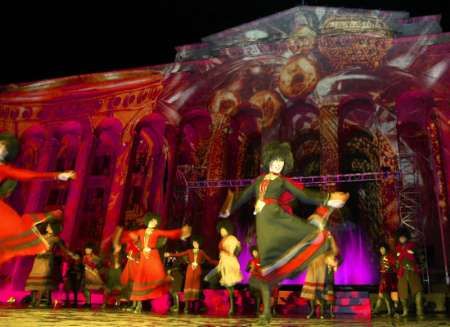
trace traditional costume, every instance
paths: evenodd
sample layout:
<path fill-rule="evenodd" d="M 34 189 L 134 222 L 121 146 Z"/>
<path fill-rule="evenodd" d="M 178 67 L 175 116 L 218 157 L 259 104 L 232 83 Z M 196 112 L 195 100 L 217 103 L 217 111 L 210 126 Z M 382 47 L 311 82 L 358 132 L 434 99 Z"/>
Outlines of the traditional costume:
<path fill-rule="evenodd" d="M 96 291 L 100 290 L 104 288 L 104 283 L 100 274 L 99 270 L 101 261 L 100 257 L 92 253 L 90 254 L 86 254 L 83 256 L 84 274 L 83 287 L 83 291 L 85 298 L 85 307 L 91 307 L 91 295 L 92 291 Z"/>
<path fill-rule="evenodd" d="M 25 290 L 32 292 L 32 299 L 31 306 L 35 307 L 39 305 L 43 293 L 47 293 L 47 305 L 51 307 L 51 291 L 56 290 L 61 279 L 60 273 L 61 271 L 60 263 L 57 258 L 56 251 L 58 246 L 61 246 L 61 241 L 57 234 L 59 234 L 60 228 L 58 223 L 52 223 L 52 233 L 48 233 L 41 236 L 49 247 L 47 251 L 39 254 L 35 257 L 31 271 L 26 281 Z"/>
<path fill-rule="evenodd" d="M 186 312 L 188 307 L 188 302 L 197 301 L 200 299 L 201 287 L 202 265 L 206 262 L 212 265 L 217 265 L 217 261 L 212 259 L 202 250 L 198 248 L 194 248 L 182 252 L 176 253 L 169 253 L 169 256 L 174 257 L 184 257 L 188 265 L 186 271 L 184 288 L 183 292 L 184 294 L 185 308 Z"/>
<path fill-rule="evenodd" d="M 410 237 L 408 232 L 406 230 L 398 232 L 399 238 L 405 237 L 406 242 L 403 243 L 399 242 L 396 247 L 396 263 L 398 283 L 398 287 L 399 297 L 402 304 L 403 310 L 402 316 L 408 316 L 408 300 L 409 296 L 408 289 L 410 289 L 412 297 L 415 299 L 416 307 L 416 312 L 418 316 L 423 316 L 423 310 L 422 295 L 423 289 L 421 280 L 419 267 L 416 260 L 416 246 L 414 242 L 409 241 Z"/>
<path fill-rule="evenodd" d="M 158 298 L 168 293 L 170 283 L 170 279 L 167 275 L 160 257 L 159 249 L 157 247 L 159 240 L 164 238 L 173 239 L 183 239 L 190 236 L 182 229 L 168 230 L 164 230 L 149 227 L 137 230 L 131 232 L 136 235 L 141 245 L 140 252 L 140 258 L 137 266 L 130 298 L 133 301 L 137 301 L 137 305 L 135 311 L 138 313 L 142 311 L 142 301 Z M 145 217 L 145 221 L 147 225 L 156 219 L 155 227 L 159 222 L 160 218 L 157 214 L 149 213 Z"/>
<path fill-rule="evenodd" d="M 307 316 L 307 320 L 311 318 L 315 315 L 316 304 L 318 304 L 320 309 L 320 318 L 323 319 L 324 317 L 325 306 L 328 305 L 330 316 L 334 316 L 333 310 L 334 298 L 334 271 L 336 267 L 332 264 L 339 252 L 337 245 L 331 233 L 329 233 L 327 241 L 329 249 L 327 252 L 316 257 L 308 266 L 300 297 L 309 300 L 310 306 L 310 312 Z"/>
<path fill-rule="evenodd" d="M 60 216 L 61 213 L 55 214 L 57 211 L 46 214 L 40 213 L 28 214 L 20 215 L 0 197 L 0 265 L 13 257 L 42 254 L 46 252 L 50 249 L 50 245 L 35 226 L 48 221 L 56 215 Z M 2 183 L 3 197 L 11 192 L 9 186 L 5 192 L 5 183 L 10 184 L 11 181 L 29 181 L 37 179 L 43 179 L 56 180 L 61 173 L 57 172 L 36 172 L 24 169 L 20 169 L 0 161 L 0 183 Z M 12 135 L 8 133 L 0 133 L 0 142 L 6 146 L 7 150 L 7 156 L 3 159 L 7 162 L 14 160 L 18 153 L 19 149 L 19 144 L 17 139 Z"/>
<path fill-rule="evenodd" d="M 379 266 L 380 278 L 378 296 L 373 313 L 378 315 L 383 300 L 386 306 L 387 315 L 392 315 L 391 303 L 389 298 L 391 293 L 397 292 L 397 278 L 395 270 L 395 256 L 391 253 L 387 252 L 388 250 L 388 246 L 383 244 L 380 248 L 384 248 L 385 250 L 384 254 L 381 255 L 380 260 L 380 268 Z M 394 306 L 397 307 L 398 301 L 394 301 Z"/>
<path fill-rule="evenodd" d="M 270 320 L 270 285 L 275 285 L 280 281 L 288 277 L 292 277 L 303 271 L 314 258 L 324 253 L 329 249 L 328 238 L 328 232 L 315 225 L 293 215 L 289 203 L 294 197 L 303 202 L 321 206 L 316 212 L 317 216 L 326 217 L 331 213 L 325 206 L 336 207 L 342 207 L 347 199 L 331 199 L 330 194 L 306 189 L 301 183 L 297 183 L 276 173 L 271 172 L 257 178 L 252 184 L 245 189 L 240 197 L 231 207 L 231 214 L 254 196 L 257 200 L 255 204 L 257 246 L 261 260 L 261 272 L 263 281 L 261 290 L 264 304 L 264 313 L 262 317 L 265 320 Z M 264 148 L 263 155 L 264 168 L 269 171 L 272 162 L 278 160 L 284 162 L 283 171 L 288 172 L 293 166 L 293 157 L 288 143 L 271 143 Z"/>

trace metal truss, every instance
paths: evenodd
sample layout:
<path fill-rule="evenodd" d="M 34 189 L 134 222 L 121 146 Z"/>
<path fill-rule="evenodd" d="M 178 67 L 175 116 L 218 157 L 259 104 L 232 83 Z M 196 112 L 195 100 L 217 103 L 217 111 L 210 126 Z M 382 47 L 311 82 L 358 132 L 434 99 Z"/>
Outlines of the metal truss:
<path fill-rule="evenodd" d="M 397 191 L 399 202 L 399 210 L 400 226 L 407 228 L 421 249 L 425 258 L 424 262 L 422 262 L 422 277 L 427 287 L 429 293 L 431 290 L 431 283 L 430 279 L 424 229 L 426 222 L 426 216 L 422 214 L 421 209 L 422 198 L 419 186 L 419 175 L 417 159 L 415 154 L 409 153 L 399 153 L 399 166 L 402 173 L 401 178 L 397 180 Z"/>
<path fill-rule="evenodd" d="M 398 172 L 370 172 L 368 173 L 340 174 L 336 175 L 313 176 L 303 177 L 293 177 L 292 180 L 303 183 L 305 186 L 309 186 L 329 184 L 346 183 L 354 182 L 377 181 L 384 180 L 390 178 L 400 179 L 402 175 Z M 217 180 L 195 181 L 187 181 L 187 188 L 191 189 L 208 188 L 240 187 L 244 187 L 251 184 L 254 179 L 241 179 L 237 180 Z"/>

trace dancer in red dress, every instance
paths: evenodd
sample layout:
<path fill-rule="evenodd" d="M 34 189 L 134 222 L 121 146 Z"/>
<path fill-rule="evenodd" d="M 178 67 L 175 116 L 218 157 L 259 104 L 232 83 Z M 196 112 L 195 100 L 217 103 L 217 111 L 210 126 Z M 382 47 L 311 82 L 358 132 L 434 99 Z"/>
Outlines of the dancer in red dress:
<path fill-rule="evenodd" d="M 167 276 L 157 248 L 158 239 L 162 238 L 177 239 L 185 239 L 190 236 L 191 230 L 190 226 L 184 226 L 180 229 L 170 230 L 164 230 L 156 229 L 160 221 L 160 217 L 153 213 L 148 213 L 145 217 L 146 228 L 132 231 L 137 235 L 142 246 L 140 250 L 140 258 L 134 280 L 130 299 L 137 302 L 134 312 L 138 313 L 142 312 L 142 301 L 154 299 L 162 296 L 168 293 L 169 289 L 170 280 Z"/>
<path fill-rule="evenodd" d="M 185 305 L 184 312 L 188 314 L 190 304 L 194 305 L 199 302 L 201 289 L 201 285 L 202 265 L 205 261 L 214 266 L 218 264 L 218 261 L 212 259 L 202 250 L 200 248 L 202 241 L 200 237 L 193 237 L 192 242 L 193 248 L 179 253 L 165 253 L 165 257 L 186 257 L 188 265 L 186 271 L 186 275 L 184 289 L 184 297 Z M 194 312 L 199 311 L 194 308 Z"/>
<path fill-rule="evenodd" d="M 385 244 L 379 245 L 379 250 L 381 255 L 380 260 L 380 277 L 378 297 L 376 303 L 373 314 L 379 314 L 382 302 L 384 301 L 386 306 L 387 315 L 392 315 L 392 310 L 391 305 L 389 297 L 393 298 L 394 304 L 394 312 L 398 305 L 397 278 L 395 270 L 395 263 L 396 259 L 394 255 L 389 251 L 389 247 Z"/>
<path fill-rule="evenodd" d="M 0 200 L 0 264 L 1 264 L 16 256 L 35 255 L 46 252 L 51 246 L 40 233 L 35 226 L 55 217 L 52 213 L 46 214 L 40 213 L 19 215 L 16 211 L 1 199 Z M 27 181 L 38 179 L 57 179 L 63 181 L 67 181 L 76 177 L 74 171 L 60 172 L 36 172 L 17 168 L 7 163 L 14 160 L 18 153 L 19 149 L 19 142 L 14 136 L 8 133 L 0 133 L 0 183 L 10 180 Z M 57 216 L 61 216 L 60 212 Z"/>

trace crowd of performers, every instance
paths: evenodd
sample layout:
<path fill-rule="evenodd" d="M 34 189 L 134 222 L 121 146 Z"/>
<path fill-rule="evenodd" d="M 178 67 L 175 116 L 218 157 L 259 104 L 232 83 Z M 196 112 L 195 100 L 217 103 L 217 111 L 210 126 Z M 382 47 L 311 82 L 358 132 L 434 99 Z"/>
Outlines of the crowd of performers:
<path fill-rule="evenodd" d="M 349 197 L 348 193 L 336 192 L 328 193 L 305 189 L 303 185 L 283 176 L 293 168 L 293 157 L 288 143 L 272 143 L 263 148 L 263 165 L 266 173 L 256 178 L 234 202 L 234 193 L 229 191 L 217 225 L 217 231 L 221 237 L 218 260 L 209 256 L 202 248 L 202 238 L 191 234 L 191 227 L 186 225 L 178 229 L 164 230 L 159 228 L 160 218 L 157 214 L 147 213 L 144 217 L 145 225 L 134 228 L 122 226 L 118 227 L 108 250 L 99 255 L 94 245 L 86 244 L 83 249 L 72 251 L 66 247 L 60 236 L 64 213 L 58 210 L 45 214 L 26 214 L 21 216 L 2 199 L 10 192 L 7 185 L 15 185 L 9 181 L 26 181 L 34 179 L 57 179 L 65 182 L 77 177 L 73 171 L 49 173 L 35 172 L 17 168 L 10 164 L 18 154 L 19 142 L 11 135 L 4 133 L 0 135 L 0 182 L 2 182 L 0 205 L 0 265 L 17 256 L 35 255 L 34 263 L 24 288 L 31 293 L 30 306 L 39 306 L 44 298 L 48 306 L 52 304 L 51 293 L 63 282 L 66 293 L 66 306 L 78 307 L 78 293 L 84 293 L 84 307 L 91 307 L 91 292 L 102 292 L 104 297 L 103 306 L 107 306 L 109 298 L 113 298 L 116 306 L 125 300 L 129 305 L 124 309 L 138 313 L 143 311 L 143 301 L 153 300 L 170 293 L 172 299 L 171 312 L 180 312 L 179 291 L 184 291 L 184 313 L 201 312 L 202 282 L 217 283 L 228 290 L 230 315 L 236 312 L 234 287 L 244 279 L 237 256 L 241 250 L 241 244 L 235 235 L 233 223 L 227 218 L 247 202 L 255 198 L 254 214 L 256 221 L 256 244 L 250 249 L 252 258 L 247 267 L 250 274 L 249 286 L 259 314 L 261 302 L 263 307 L 260 318 L 264 323 L 270 321 L 273 312 L 271 308 L 271 295 L 277 298 L 278 284 L 286 278 L 291 278 L 306 270 L 306 278 L 300 295 L 310 302 L 310 312 L 306 318 L 315 317 L 317 305 L 320 318 L 334 315 L 334 274 L 340 262 L 339 250 L 331 231 L 327 229 L 327 220 L 334 209 L 342 208 Z M 390 253 L 385 245 L 380 247 L 381 259 L 381 282 L 375 312 L 379 311 L 382 301 L 386 303 L 387 311 L 391 313 L 390 295 L 398 289 L 404 315 L 408 314 L 408 289 L 411 289 L 417 305 L 417 314 L 422 315 L 422 291 L 417 265 L 414 258 L 414 247 L 406 235 L 401 234 L 395 253 Z M 305 220 L 293 215 L 290 204 L 295 199 L 317 206 L 315 212 Z M 185 240 L 189 246 L 184 251 L 162 252 L 168 238 Z M 203 267 L 206 263 L 213 268 L 205 275 Z M 67 261 L 67 268 L 63 278 L 62 261 Z M 71 303 L 70 292 L 74 295 Z"/>

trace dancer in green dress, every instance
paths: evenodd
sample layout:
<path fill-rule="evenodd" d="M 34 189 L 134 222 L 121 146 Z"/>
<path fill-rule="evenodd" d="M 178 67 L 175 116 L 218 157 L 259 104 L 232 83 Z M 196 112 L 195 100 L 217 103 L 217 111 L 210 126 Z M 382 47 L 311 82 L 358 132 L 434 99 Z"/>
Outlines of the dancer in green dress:
<path fill-rule="evenodd" d="M 245 189 L 239 199 L 229 208 L 224 208 L 220 215 L 224 219 L 234 212 L 253 197 L 256 198 L 254 214 L 256 218 L 256 237 L 261 260 L 261 275 L 260 286 L 264 307 L 264 311 L 260 318 L 264 321 L 270 321 L 271 317 L 270 308 L 270 289 L 278 284 L 281 280 L 295 276 L 306 268 L 311 260 L 328 250 L 327 236 L 329 232 L 323 228 L 333 208 L 342 208 L 350 195 L 340 192 L 326 193 L 305 189 L 301 183 L 297 183 L 281 175 L 289 172 L 293 167 L 293 156 L 289 144 L 276 142 L 267 145 L 263 151 L 263 165 L 267 173 L 256 178 L 252 184 Z M 319 206 L 308 222 L 292 214 L 289 202 L 295 198 L 302 202 Z"/>

